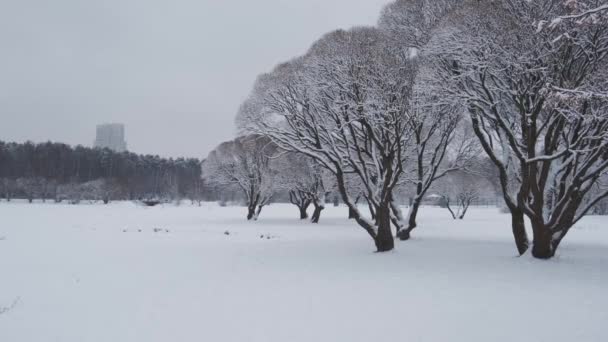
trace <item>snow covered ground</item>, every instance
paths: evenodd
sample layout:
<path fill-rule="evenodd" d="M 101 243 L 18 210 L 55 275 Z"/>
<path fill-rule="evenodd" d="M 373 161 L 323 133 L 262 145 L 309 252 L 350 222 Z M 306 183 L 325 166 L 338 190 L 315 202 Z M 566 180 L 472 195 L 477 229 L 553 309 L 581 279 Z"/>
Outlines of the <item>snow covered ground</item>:
<path fill-rule="evenodd" d="M 319 226 L 297 220 L 297 208 L 287 205 L 274 205 L 265 209 L 258 223 L 244 222 L 244 208 L 214 205 L 146 208 L 129 203 L 117 203 L 106 206 L 10 203 L 0 202 L 0 313 L 0 342 L 233 341 L 468 341 L 608 341 L 608 218 L 587 217 L 565 240 L 558 257 L 548 262 L 516 257 L 509 229 L 509 217 L 492 208 L 472 208 L 465 221 L 453 221 L 444 209 L 424 207 L 413 241 L 399 242 L 395 251 L 382 254 L 373 253 L 373 243 L 359 227 L 345 219 L 346 208 L 327 208 Z"/>

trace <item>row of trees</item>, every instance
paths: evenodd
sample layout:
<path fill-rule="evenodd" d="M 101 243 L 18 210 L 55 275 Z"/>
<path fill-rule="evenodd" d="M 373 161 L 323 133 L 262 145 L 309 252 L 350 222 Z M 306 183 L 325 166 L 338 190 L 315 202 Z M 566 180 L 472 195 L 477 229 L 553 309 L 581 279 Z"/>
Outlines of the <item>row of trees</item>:
<path fill-rule="evenodd" d="M 240 108 L 237 123 L 243 132 L 274 151 L 265 158 L 269 166 L 275 155 L 290 154 L 329 175 L 353 218 L 373 240 L 378 251 L 388 251 L 394 247 L 393 227 L 401 240 L 407 240 L 417 226 L 416 217 L 422 200 L 437 181 L 456 171 L 474 173 L 481 168 L 479 154 L 484 152 L 492 167 L 488 174 L 496 175 L 506 205 L 511 215 L 514 239 L 520 255 L 531 247 L 536 258 L 551 258 L 571 227 L 608 195 L 604 181 L 608 167 L 608 64 L 608 9 L 596 1 L 552 0 L 531 1 L 519 0 L 476 1 L 472 0 L 399 0 L 387 6 L 382 12 L 378 27 L 362 27 L 331 32 L 315 43 L 306 54 L 276 67 L 272 72 L 259 77 L 250 96 Z M 403 216 L 395 200 L 395 190 L 409 184 L 414 190 L 415 196 L 407 214 Z M 361 197 L 370 205 L 371 219 L 359 211 L 357 203 Z M 474 194 L 466 193 L 459 201 L 462 215 Z M 265 184 L 245 184 L 233 178 L 232 182 L 245 189 L 264 188 Z M 533 242 L 528 241 L 525 216 L 531 223 Z M 263 196 L 256 201 L 248 201 L 261 209 L 267 197 Z M 307 204 L 294 192 L 294 202 Z M 252 158 L 264 149 L 255 147 Z M 252 171 L 246 178 L 257 179 Z"/>
<path fill-rule="evenodd" d="M 216 148 L 203 163 L 203 180 L 210 187 L 206 189 L 223 203 L 227 201 L 245 203 L 247 207 L 247 220 L 257 220 L 264 206 L 272 202 L 288 202 L 297 207 L 300 219 L 309 219 L 309 207 L 314 207 L 310 221 L 317 224 L 326 203 L 339 203 L 339 192 L 333 176 L 313 159 L 299 153 L 287 152 L 279 148 L 266 137 L 250 135 L 238 137 L 234 140 L 223 143 Z M 469 163 L 470 167 L 465 170 L 455 170 L 447 172 L 430 187 L 426 202 L 446 208 L 454 219 L 463 219 L 471 204 L 490 203 L 495 206 L 498 177 L 484 169 L 491 162 L 487 159 L 477 159 Z M 421 206 L 422 200 L 418 200 L 419 193 L 416 186 L 401 182 L 393 194 L 395 203 Z M 356 177 L 349 176 L 347 180 L 349 190 L 355 192 L 354 201 L 357 206 L 367 204 L 368 210 L 365 212 L 375 220 L 376 214 L 373 204 L 367 201 L 364 190 L 359 184 Z M 355 213 L 349 209 L 349 218 L 354 218 Z"/>
<path fill-rule="evenodd" d="M 31 202 L 34 198 L 46 199 L 79 201 L 83 199 L 108 201 L 118 199 L 133 199 L 163 201 L 184 198 L 202 201 L 204 193 L 204 184 L 202 183 L 200 161 L 196 159 L 167 159 L 149 155 L 142 155 L 126 152 L 119 153 L 106 149 L 93 149 L 80 146 L 74 147 L 65 144 L 48 142 L 39 144 L 28 142 L 21 144 L 0 142 L 0 195 L 9 200 L 14 197 L 28 198 Z"/>
<path fill-rule="evenodd" d="M 327 176 L 327 172 L 311 159 L 304 156 L 282 150 L 268 139 L 261 136 L 252 135 L 241 137 L 222 144 L 209 154 L 208 158 L 203 163 L 203 169 L 204 181 L 216 191 L 240 193 L 248 207 L 247 220 L 257 220 L 263 208 L 272 201 L 288 201 L 299 208 L 300 219 L 308 219 L 308 209 L 311 205 L 315 208 L 310 221 L 318 224 L 325 202 L 325 196 L 333 190 L 331 180 Z"/>

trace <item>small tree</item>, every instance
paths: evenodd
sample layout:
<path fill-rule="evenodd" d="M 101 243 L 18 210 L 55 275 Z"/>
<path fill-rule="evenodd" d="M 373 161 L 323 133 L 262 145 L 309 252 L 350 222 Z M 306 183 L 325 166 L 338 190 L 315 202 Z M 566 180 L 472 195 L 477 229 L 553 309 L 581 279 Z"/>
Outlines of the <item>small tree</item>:
<path fill-rule="evenodd" d="M 188 198 L 191 202 L 192 205 L 196 202 L 200 207 L 205 195 L 205 185 L 203 179 L 199 179 L 194 181 L 192 185 L 186 192 L 187 199 Z"/>
<path fill-rule="evenodd" d="M 58 185 L 56 202 L 60 202 L 66 199 L 71 204 L 79 204 L 83 198 L 84 194 L 79 184 L 72 182 L 69 183 Z"/>
<path fill-rule="evenodd" d="M 464 219 L 465 216 L 471 204 L 479 198 L 481 184 L 476 178 L 477 177 L 461 172 L 457 172 L 445 177 L 438 187 L 442 201 L 442 205 L 449 211 L 453 219 Z"/>
<path fill-rule="evenodd" d="M 265 205 L 269 204 L 274 194 L 275 188 L 273 181 L 274 172 L 270 164 L 271 157 L 277 152 L 276 147 L 263 137 L 251 135 L 237 138 L 233 141 L 224 143 L 211 152 L 203 164 L 203 173 L 206 181 L 217 186 L 225 187 L 236 186 L 241 190 L 247 203 L 248 210 L 247 215 L 248 220 L 257 220 L 262 209 Z"/>
<path fill-rule="evenodd" d="M 16 184 L 21 194 L 27 199 L 29 203 L 32 203 L 34 199 L 38 198 L 40 195 L 42 184 L 41 179 L 32 177 L 22 178 L 17 179 Z"/>
<path fill-rule="evenodd" d="M 7 201 L 8 202 L 10 202 L 14 195 L 16 191 L 17 187 L 16 181 L 14 179 L 8 178 L 4 178 L 0 180 L 0 185 L 2 190 L 2 194 Z"/>
<path fill-rule="evenodd" d="M 325 184 L 329 182 L 327 179 L 327 172 L 310 157 L 297 153 L 288 152 L 273 160 L 273 168 L 275 168 L 279 181 L 288 193 L 290 203 L 294 204 L 298 207 L 300 214 L 300 219 L 308 219 L 307 209 L 310 205 L 314 205 L 314 211 L 310 221 L 313 223 L 318 223 L 324 206 L 326 189 Z"/>

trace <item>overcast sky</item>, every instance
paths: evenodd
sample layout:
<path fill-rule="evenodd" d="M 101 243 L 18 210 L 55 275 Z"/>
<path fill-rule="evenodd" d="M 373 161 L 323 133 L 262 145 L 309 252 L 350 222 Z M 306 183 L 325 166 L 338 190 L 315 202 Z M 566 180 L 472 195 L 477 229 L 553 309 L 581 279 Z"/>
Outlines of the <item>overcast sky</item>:
<path fill-rule="evenodd" d="M 50 140 L 89 146 L 93 143 L 96 123 L 121 122 L 125 124 L 128 144 L 131 151 L 169 156 L 203 157 L 220 142 L 232 138 L 235 132 L 234 119 L 238 106 L 247 95 L 257 75 L 270 69 L 277 63 L 303 53 L 322 34 L 333 29 L 375 24 L 381 9 L 390 0 L 140 0 L 9 0 L 0 2 L 0 140 L 22 142 L 28 140 L 38 142 Z"/>

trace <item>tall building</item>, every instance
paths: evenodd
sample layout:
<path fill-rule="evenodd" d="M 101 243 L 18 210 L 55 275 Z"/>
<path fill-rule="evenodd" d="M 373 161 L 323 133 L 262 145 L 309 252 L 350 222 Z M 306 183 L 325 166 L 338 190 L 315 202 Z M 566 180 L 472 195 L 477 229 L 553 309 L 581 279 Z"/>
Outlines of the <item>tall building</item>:
<path fill-rule="evenodd" d="M 94 147 L 103 148 L 107 148 L 117 152 L 123 152 L 127 150 L 127 145 L 125 139 L 125 129 L 123 124 L 114 123 L 112 124 L 107 124 L 97 125 L 96 132 L 96 138 L 94 143 Z"/>

